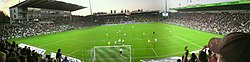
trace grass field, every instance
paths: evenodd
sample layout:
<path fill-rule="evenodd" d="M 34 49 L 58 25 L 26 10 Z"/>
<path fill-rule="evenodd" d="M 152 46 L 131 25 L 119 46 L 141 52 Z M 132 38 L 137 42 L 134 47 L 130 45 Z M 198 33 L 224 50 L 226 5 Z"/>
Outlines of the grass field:
<path fill-rule="evenodd" d="M 10 41 L 15 41 L 18 43 L 22 43 L 41 48 L 46 50 L 46 54 L 49 54 L 51 52 L 56 52 L 58 48 L 62 49 L 63 56 L 64 55 L 76 58 L 81 60 L 85 62 L 89 62 L 93 60 L 92 55 L 94 46 L 107 46 L 109 40 L 111 43 L 112 46 L 116 40 L 120 39 L 124 39 L 125 41 L 125 45 L 131 45 L 132 49 L 132 61 L 135 62 L 139 62 L 141 58 L 142 59 L 154 59 L 175 56 L 181 56 L 184 52 L 184 47 L 187 46 L 190 51 L 200 50 L 203 46 L 207 44 L 210 38 L 215 37 L 222 37 L 221 35 L 213 34 L 192 29 L 183 27 L 176 26 L 168 24 L 160 23 L 146 23 L 142 24 L 128 24 L 108 25 L 100 26 L 82 29 L 63 32 L 44 35 L 35 36 L 27 38 L 23 38 L 13 39 Z M 101 54 L 104 58 L 113 53 L 109 53 L 107 54 Z M 154 42 L 154 38 L 158 38 L 158 42 Z M 149 40 L 151 40 L 151 44 L 146 43 Z M 156 32 L 155 36 L 154 34 L 153 36 L 152 32 Z M 123 34 L 127 34 L 126 38 Z M 118 61 L 115 59 L 111 60 L 114 61 Z M 106 62 L 112 62 L 110 61 L 103 61 Z M 143 35 L 143 32 L 145 32 L 145 35 Z M 108 32 L 108 36 L 106 35 Z M 119 32 L 118 34 L 116 33 Z"/>

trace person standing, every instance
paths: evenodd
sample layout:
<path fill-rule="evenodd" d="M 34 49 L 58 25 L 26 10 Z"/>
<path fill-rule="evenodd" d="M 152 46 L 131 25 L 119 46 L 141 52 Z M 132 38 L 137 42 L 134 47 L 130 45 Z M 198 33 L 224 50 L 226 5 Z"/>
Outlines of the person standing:
<path fill-rule="evenodd" d="M 57 53 L 56 54 L 56 59 L 60 62 L 61 62 L 62 55 L 61 50 L 62 49 L 58 49 Z"/>

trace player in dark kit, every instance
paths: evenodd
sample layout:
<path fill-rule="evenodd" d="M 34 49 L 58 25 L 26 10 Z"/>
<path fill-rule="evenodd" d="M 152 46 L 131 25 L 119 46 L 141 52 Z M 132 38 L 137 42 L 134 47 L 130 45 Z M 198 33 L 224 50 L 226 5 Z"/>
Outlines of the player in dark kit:
<path fill-rule="evenodd" d="M 123 51 L 121 47 L 120 48 L 120 56 L 122 56 Z"/>
<path fill-rule="evenodd" d="M 154 35 L 157 33 L 153 32 L 153 36 Z"/>
<path fill-rule="evenodd" d="M 151 37 L 155 37 L 155 34 L 157 33 L 153 32 L 153 36 Z"/>

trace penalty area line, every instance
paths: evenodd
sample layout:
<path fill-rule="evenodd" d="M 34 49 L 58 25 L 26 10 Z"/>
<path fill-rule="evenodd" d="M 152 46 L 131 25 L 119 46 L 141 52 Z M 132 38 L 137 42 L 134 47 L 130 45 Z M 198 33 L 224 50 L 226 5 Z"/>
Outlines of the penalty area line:
<path fill-rule="evenodd" d="M 153 48 L 151 48 L 157 57 L 158 57 L 158 55 Z"/>
<path fill-rule="evenodd" d="M 76 50 L 70 53 L 69 55 L 70 55 L 77 52 L 81 50 L 82 49 L 77 49 L 79 50 Z"/>

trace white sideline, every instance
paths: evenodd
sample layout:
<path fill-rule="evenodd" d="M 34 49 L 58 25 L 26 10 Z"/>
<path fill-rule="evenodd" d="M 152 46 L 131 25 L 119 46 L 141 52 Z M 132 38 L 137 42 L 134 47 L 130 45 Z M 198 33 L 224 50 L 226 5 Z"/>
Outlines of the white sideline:
<path fill-rule="evenodd" d="M 191 51 L 190 54 L 193 53 L 200 53 L 198 52 L 202 50 L 201 49 L 199 50 Z"/>

